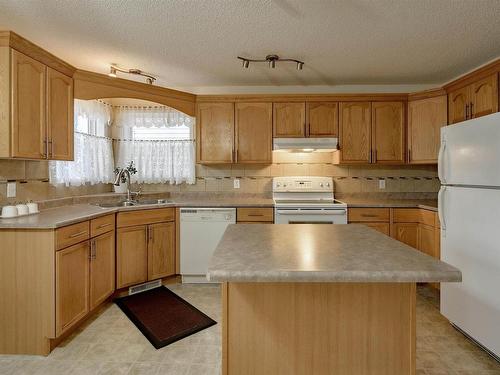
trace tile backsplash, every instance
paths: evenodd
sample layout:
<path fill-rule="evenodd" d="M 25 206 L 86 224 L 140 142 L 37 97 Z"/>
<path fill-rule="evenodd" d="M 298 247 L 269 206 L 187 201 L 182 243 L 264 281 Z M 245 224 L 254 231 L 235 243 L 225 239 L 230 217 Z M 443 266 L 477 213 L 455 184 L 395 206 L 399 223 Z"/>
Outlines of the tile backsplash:
<path fill-rule="evenodd" d="M 358 166 L 335 165 L 336 153 L 293 153 L 273 152 L 273 165 L 246 165 L 242 164 L 210 166 L 206 165 L 196 165 L 196 183 L 192 185 L 149 184 L 141 186 L 144 192 L 223 192 L 265 194 L 270 195 L 272 187 L 272 176 L 333 176 L 336 194 L 379 193 L 413 193 L 411 198 L 417 198 L 419 192 L 425 198 L 435 195 L 439 189 L 440 183 L 437 177 L 437 169 L 436 165 L 412 166 L 392 166 L 388 165 Z M 39 200 L 110 192 L 113 190 L 111 184 L 88 185 L 79 187 L 54 187 L 48 181 L 48 161 L 0 160 L 0 205 L 19 200 Z M 17 198 L 6 198 L 6 180 L 17 180 Z M 240 189 L 233 189 L 233 181 L 236 178 L 240 179 Z M 385 179 L 386 189 L 379 189 L 379 179 Z"/>

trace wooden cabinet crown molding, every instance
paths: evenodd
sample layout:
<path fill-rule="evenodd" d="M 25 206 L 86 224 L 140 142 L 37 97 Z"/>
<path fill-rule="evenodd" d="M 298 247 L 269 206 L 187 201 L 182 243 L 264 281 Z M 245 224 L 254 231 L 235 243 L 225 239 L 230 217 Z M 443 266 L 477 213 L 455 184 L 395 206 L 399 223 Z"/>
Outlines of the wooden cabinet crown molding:
<path fill-rule="evenodd" d="M 208 95 L 196 95 L 196 102 L 200 103 L 207 102 L 265 102 L 273 102 L 277 103 L 282 102 L 317 102 L 370 101 L 405 101 L 409 98 L 407 93 L 348 93 L 344 94 L 242 94 Z"/>
<path fill-rule="evenodd" d="M 74 75 L 74 97 L 77 99 L 89 100 L 103 98 L 130 98 L 146 100 L 165 105 L 171 107 L 191 116 L 195 116 L 195 109 L 196 95 L 180 91 L 129 80 L 118 78 L 113 78 L 103 74 L 90 72 L 83 70 L 77 70 Z"/>
<path fill-rule="evenodd" d="M 467 86 L 498 72 L 500 72 L 500 57 L 494 61 L 476 69 L 471 72 L 465 74 L 449 82 L 441 87 L 448 93 L 449 93 L 463 87 Z"/>
<path fill-rule="evenodd" d="M 76 70 L 76 68 L 26 39 L 12 31 L 0 31 L 0 46 L 10 47 L 54 69 L 67 76 L 72 77 Z"/>
<path fill-rule="evenodd" d="M 410 93 L 408 95 L 408 100 L 409 102 L 419 100 L 427 99 L 442 96 L 448 94 L 445 92 L 447 91 L 442 88 L 434 88 L 432 89 Z"/>

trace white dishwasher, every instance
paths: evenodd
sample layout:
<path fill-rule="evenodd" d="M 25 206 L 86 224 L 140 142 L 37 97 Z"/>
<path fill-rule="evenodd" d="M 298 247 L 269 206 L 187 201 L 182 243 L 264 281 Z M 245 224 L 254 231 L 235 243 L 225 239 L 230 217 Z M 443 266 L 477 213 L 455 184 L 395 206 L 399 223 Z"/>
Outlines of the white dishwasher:
<path fill-rule="evenodd" d="M 209 261 L 222 236 L 228 225 L 236 223 L 236 208 L 180 208 L 180 264 L 182 279 L 182 283 L 208 283 L 206 276 Z"/>

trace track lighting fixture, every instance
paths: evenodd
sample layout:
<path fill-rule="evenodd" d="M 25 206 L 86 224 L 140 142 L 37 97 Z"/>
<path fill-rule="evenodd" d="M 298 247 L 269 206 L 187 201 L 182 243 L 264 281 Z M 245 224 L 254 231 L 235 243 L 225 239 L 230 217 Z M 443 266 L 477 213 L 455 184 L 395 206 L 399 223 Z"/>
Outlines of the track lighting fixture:
<path fill-rule="evenodd" d="M 287 59 L 281 58 L 277 55 L 271 54 L 273 55 L 268 55 L 263 59 L 254 59 L 246 58 L 239 56 L 236 57 L 241 60 L 242 60 L 242 67 L 244 68 L 248 68 L 250 63 L 259 62 L 257 63 L 267 62 L 270 68 L 274 69 L 276 67 L 276 63 L 277 61 L 284 62 L 292 62 L 296 63 L 296 66 L 297 70 L 302 70 L 304 65 L 304 62 L 299 60 L 293 59 Z"/>
<path fill-rule="evenodd" d="M 118 77 L 117 76 L 117 71 L 124 73 L 142 76 L 146 78 L 146 82 L 151 85 L 155 82 L 156 78 L 156 77 L 153 76 L 145 73 L 138 69 L 127 69 L 121 68 L 115 65 L 111 65 L 110 68 L 110 73 L 107 75 L 114 78 Z"/>

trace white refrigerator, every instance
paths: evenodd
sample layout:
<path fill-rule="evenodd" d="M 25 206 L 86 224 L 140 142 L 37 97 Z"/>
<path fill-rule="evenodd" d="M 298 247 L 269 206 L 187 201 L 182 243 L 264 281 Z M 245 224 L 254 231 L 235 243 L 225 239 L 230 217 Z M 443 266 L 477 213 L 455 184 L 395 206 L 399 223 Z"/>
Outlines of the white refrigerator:
<path fill-rule="evenodd" d="M 441 283 L 441 312 L 448 320 L 494 355 L 500 358 L 500 112 L 486 116 L 442 128 L 438 167 L 439 176 L 442 186 L 439 193 L 438 211 L 441 224 L 441 259 L 461 270 L 463 282 L 459 283 Z"/>

